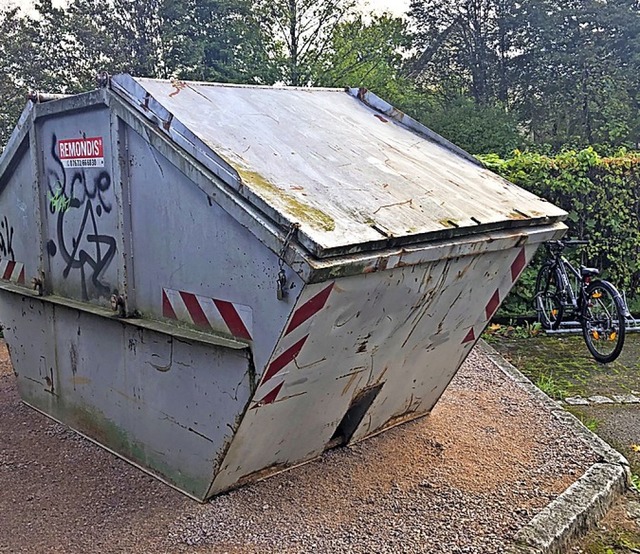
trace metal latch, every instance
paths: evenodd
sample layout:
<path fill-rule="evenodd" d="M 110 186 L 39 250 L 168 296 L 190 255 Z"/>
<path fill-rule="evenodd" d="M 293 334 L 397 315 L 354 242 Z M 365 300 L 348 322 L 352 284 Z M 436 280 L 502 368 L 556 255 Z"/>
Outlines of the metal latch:
<path fill-rule="evenodd" d="M 277 300 L 284 300 L 288 294 L 288 290 L 286 288 L 287 280 L 286 273 L 284 269 L 285 260 L 284 259 L 288 247 L 295 234 L 299 228 L 299 223 L 292 223 L 286 236 L 278 257 L 278 262 L 279 270 L 276 282 L 277 292 Z"/>

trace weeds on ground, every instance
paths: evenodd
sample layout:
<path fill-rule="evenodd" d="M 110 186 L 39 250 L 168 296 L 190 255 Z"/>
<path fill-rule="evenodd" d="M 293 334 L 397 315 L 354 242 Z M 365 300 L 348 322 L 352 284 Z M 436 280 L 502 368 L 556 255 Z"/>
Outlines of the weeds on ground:
<path fill-rule="evenodd" d="M 521 325 L 515 325 L 513 322 L 508 325 L 504 325 L 496 323 L 490 324 L 485 330 L 482 337 L 490 342 L 492 339 L 501 338 L 506 338 L 521 339 L 532 338 L 542 333 L 542 325 L 538 322 L 531 323 L 525 322 Z"/>
<path fill-rule="evenodd" d="M 558 380 L 555 379 L 552 373 L 547 374 L 545 373 L 539 375 L 535 382 L 535 385 L 548 396 L 554 399 L 561 399 L 567 396 L 567 391 Z"/>
<path fill-rule="evenodd" d="M 585 552 L 589 554 L 612 554 L 635 553 L 640 552 L 640 542 L 637 542 L 640 538 L 637 533 L 621 530 L 612 530 L 605 532 L 596 542 L 587 545 Z"/>
<path fill-rule="evenodd" d="M 633 489 L 635 489 L 636 492 L 640 493 L 640 475 L 634 474 L 631 477 L 631 485 Z"/>

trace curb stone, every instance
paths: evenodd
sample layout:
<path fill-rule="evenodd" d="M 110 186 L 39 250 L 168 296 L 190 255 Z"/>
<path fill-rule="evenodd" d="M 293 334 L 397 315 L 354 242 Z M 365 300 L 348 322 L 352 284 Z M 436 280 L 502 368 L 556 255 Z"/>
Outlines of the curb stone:
<path fill-rule="evenodd" d="M 616 498 L 621 495 L 630 484 L 630 470 L 628 460 L 607 443 L 589 430 L 574 416 L 568 412 L 539 389 L 515 367 L 504 359 L 497 351 L 481 339 L 476 345 L 496 366 L 551 410 L 553 416 L 567 425 L 601 458 L 562 494 L 548 505 L 527 524 L 517 532 L 514 538 L 516 544 L 507 550 L 504 554 L 562 554 L 573 540 L 581 536 L 601 519 Z"/>

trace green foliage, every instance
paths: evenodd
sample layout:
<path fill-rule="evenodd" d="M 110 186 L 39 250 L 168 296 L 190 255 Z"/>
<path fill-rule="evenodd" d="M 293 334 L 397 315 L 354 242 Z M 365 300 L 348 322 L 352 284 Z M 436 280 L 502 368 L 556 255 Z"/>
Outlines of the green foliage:
<path fill-rule="evenodd" d="M 281 77 L 267 52 L 273 47 L 273 41 L 262 33 L 261 24 L 249 0 L 189 0 L 185 1 L 165 0 L 162 6 L 162 38 L 165 73 L 183 79 L 224 82 L 253 82 L 270 85 Z"/>
<path fill-rule="evenodd" d="M 602 157 L 591 147 L 578 151 L 567 151 L 553 157 L 529 152 L 516 151 L 512 157 L 506 160 L 494 155 L 480 157 L 486 166 L 518 185 L 554 203 L 568 212 L 569 237 L 589 240 L 590 245 L 582 250 L 584 264 L 600 268 L 604 276 L 631 295 L 639 294 L 640 289 L 640 153 L 621 151 L 611 157 Z M 508 302 L 517 304 L 519 310 L 523 299 L 532 297 L 536 266 L 524 274 L 523 279 Z M 513 310 L 513 306 L 507 306 L 507 310 Z"/>
<path fill-rule="evenodd" d="M 634 489 L 639 493 L 640 493 L 640 476 L 634 473 L 631 477 L 631 484 Z"/>
<path fill-rule="evenodd" d="M 306 86 L 315 84 L 314 78 L 323 58 L 329 50 L 333 35 L 339 25 L 345 21 L 353 13 L 356 4 L 356 0 L 259 0 L 252 3 L 252 9 L 256 17 L 261 23 L 263 37 L 270 40 L 270 61 L 280 74 L 280 79 L 287 84 L 295 86 Z"/>
<path fill-rule="evenodd" d="M 24 23 L 16 9 L 0 10 L 0 37 L 4 37 L 0 41 L 0 56 L 3 61 L 3 69 L 0 73 L 0 96 L 2 103 L 0 110 L 0 150 L 10 135 L 24 105 L 26 88 L 20 81 L 18 74 L 21 58 L 24 53 L 21 47 L 20 39 Z"/>
<path fill-rule="evenodd" d="M 517 148 L 523 148 L 528 143 L 518 129 L 518 121 L 514 116 L 499 105 L 477 105 L 472 99 L 462 96 L 452 98 L 440 99 L 434 108 L 420 117 L 430 128 L 464 149 L 472 153 L 496 152 L 502 155 L 506 155 Z"/>
<path fill-rule="evenodd" d="M 588 429 L 593 433 L 597 433 L 601 422 L 596 418 L 588 415 L 578 408 L 575 408 L 571 406 L 567 406 L 565 409 L 573 415 Z"/>
<path fill-rule="evenodd" d="M 410 16 L 415 29 L 415 57 L 411 64 L 412 74 L 431 90 L 437 91 L 447 98 L 462 94 L 479 106 L 507 105 L 532 142 L 539 145 L 548 144 L 555 152 L 567 146 L 581 148 L 587 145 L 620 146 L 636 146 L 640 127 L 640 106 L 637 101 L 640 85 L 640 10 L 636 1 L 605 2 L 598 0 L 530 0 L 526 2 L 507 2 L 501 0 L 411 0 Z M 469 149 L 474 152 L 489 152 L 478 146 Z"/>
<path fill-rule="evenodd" d="M 395 18 L 388 15 L 372 16 L 368 21 L 361 13 L 353 18 L 338 25 L 334 30 L 331 41 L 315 68 L 314 83 L 320 86 L 337 87 L 365 87 L 386 98 L 397 93 L 398 83 L 404 84 L 399 71 L 404 53 L 410 46 L 410 39 L 406 27 L 406 22 L 399 18 Z"/>
<path fill-rule="evenodd" d="M 483 333 L 483 338 L 491 340 L 493 337 L 521 339 L 532 338 L 538 336 L 542 331 L 541 324 L 537 322 L 531 323 L 526 321 L 521 325 L 516 325 L 512 322 L 508 325 L 504 325 L 495 323 L 488 326 Z"/>
<path fill-rule="evenodd" d="M 552 399 L 561 399 L 565 397 L 567 393 L 563 386 L 554 377 L 552 373 L 541 374 L 536 381 L 535 384 L 539 389 Z"/>

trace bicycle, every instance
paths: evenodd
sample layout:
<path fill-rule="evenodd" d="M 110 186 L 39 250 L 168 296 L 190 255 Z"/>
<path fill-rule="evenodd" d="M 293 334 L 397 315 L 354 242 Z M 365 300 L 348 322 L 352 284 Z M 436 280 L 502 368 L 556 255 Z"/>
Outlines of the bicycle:
<path fill-rule="evenodd" d="M 565 248 L 589 244 L 587 240 L 558 240 L 545 243 L 549 258 L 544 262 L 537 275 L 534 302 L 539 321 L 544 329 L 551 330 L 558 329 L 566 313 L 570 312 L 581 326 L 584 340 L 591 354 L 598 362 L 607 363 L 614 361 L 621 353 L 625 338 L 627 309 L 625 301 L 615 287 L 606 280 L 593 280 L 599 273 L 598 269 L 581 266 L 577 270 L 562 254 Z"/>

